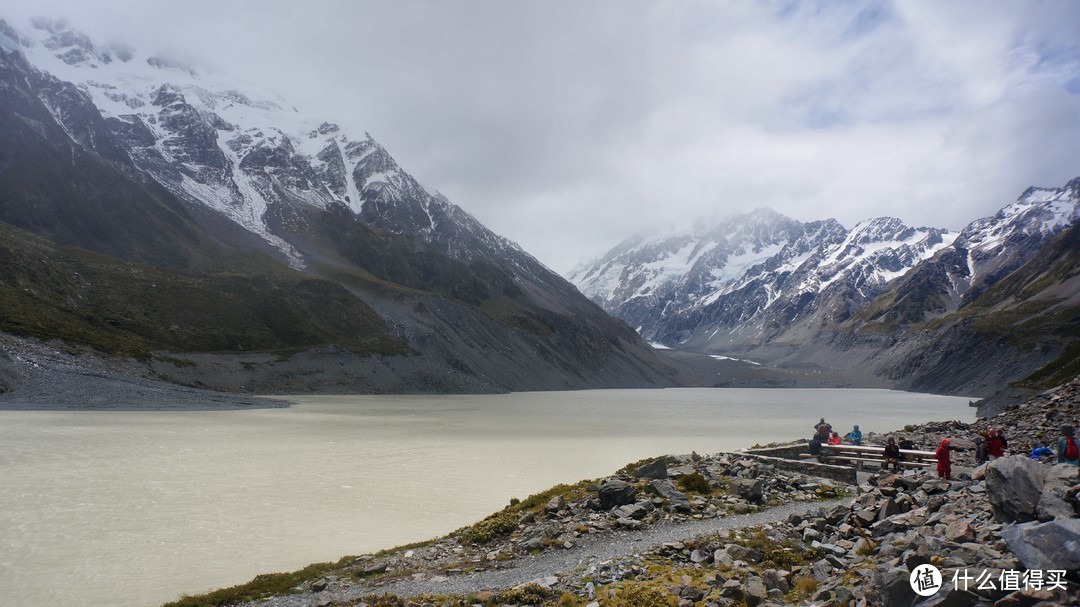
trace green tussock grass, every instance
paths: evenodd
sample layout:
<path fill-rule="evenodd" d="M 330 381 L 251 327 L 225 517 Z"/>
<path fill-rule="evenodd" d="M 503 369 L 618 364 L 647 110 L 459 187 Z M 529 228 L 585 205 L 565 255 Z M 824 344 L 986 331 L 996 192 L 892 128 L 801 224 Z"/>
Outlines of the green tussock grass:
<path fill-rule="evenodd" d="M 257 600 L 262 598 L 290 593 L 294 588 L 317 580 L 352 563 L 357 557 L 345 557 L 336 562 L 313 564 L 295 572 L 262 574 L 247 583 L 214 591 L 198 596 L 183 596 L 179 600 L 167 603 L 162 607 L 217 607 L 242 602 Z"/>
<path fill-rule="evenodd" d="M 494 513 L 474 524 L 457 530 L 451 534 L 464 544 L 485 544 L 510 535 L 517 529 L 521 520 L 539 515 L 546 504 L 555 497 L 562 496 L 568 503 L 585 495 L 587 488 L 594 481 L 582 481 L 573 485 L 560 484 L 521 500 L 515 498 L 511 499 L 510 504 L 501 511 Z"/>
<path fill-rule="evenodd" d="M 677 487 L 684 492 L 706 495 L 712 494 L 713 490 L 707 479 L 699 473 L 696 472 L 680 477 L 676 483 Z"/>

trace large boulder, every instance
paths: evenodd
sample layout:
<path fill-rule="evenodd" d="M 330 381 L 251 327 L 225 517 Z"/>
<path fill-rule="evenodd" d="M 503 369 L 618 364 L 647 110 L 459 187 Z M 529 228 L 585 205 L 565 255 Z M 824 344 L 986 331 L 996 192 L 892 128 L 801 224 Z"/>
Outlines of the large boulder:
<path fill-rule="evenodd" d="M 634 469 L 634 476 L 638 478 L 655 479 L 668 479 L 668 472 L 666 460 L 661 458 Z"/>
<path fill-rule="evenodd" d="M 910 572 L 905 568 L 881 566 L 874 572 L 873 585 L 880 599 L 880 604 L 884 607 L 912 607 L 917 596 L 910 584 Z"/>
<path fill-rule="evenodd" d="M 1069 570 L 1074 571 L 1080 569 L 1080 519 L 1072 518 L 1044 523 L 1027 523 L 1006 528 L 1002 533 L 1003 538 L 1025 567 L 1030 570 Z"/>
<path fill-rule="evenodd" d="M 726 546 L 726 552 L 732 559 L 744 561 L 750 563 L 760 563 L 764 558 L 764 553 L 757 549 L 745 547 L 738 544 L 730 544 Z"/>
<path fill-rule="evenodd" d="M 629 483 L 623 480 L 615 478 L 609 478 L 602 482 L 598 490 L 600 505 L 603 510 L 609 510 L 615 507 L 634 503 L 637 492 L 636 488 Z"/>
<path fill-rule="evenodd" d="M 750 576 L 746 581 L 744 588 L 744 599 L 747 607 L 756 607 L 769 600 L 768 592 L 765 585 L 760 577 Z"/>
<path fill-rule="evenodd" d="M 660 495 L 668 500 L 672 509 L 678 512 L 683 512 L 688 513 L 692 511 L 688 497 L 683 493 L 678 490 L 670 480 L 664 479 L 662 480 L 652 480 L 649 484 L 650 488 Z"/>
<path fill-rule="evenodd" d="M 1036 517 L 1041 521 L 1057 520 L 1077 517 L 1078 514 L 1075 487 L 1080 484 L 1080 468 L 1066 464 L 1050 465 L 1044 472 L 1044 485 L 1042 494 L 1036 508 Z"/>
<path fill-rule="evenodd" d="M 731 491 L 747 501 L 756 503 L 762 501 L 764 496 L 764 481 L 759 478 L 757 479 L 733 479 L 731 482 Z"/>
<path fill-rule="evenodd" d="M 1041 498 L 1045 481 L 1046 465 L 1021 455 L 1015 455 L 998 459 L 990 463 L 987 469 L 986 484 L 990 502 L 996 518 L 1002 522 L 1025 522 L 1035 520 L 1037 515 L 1037 507 Z"/>

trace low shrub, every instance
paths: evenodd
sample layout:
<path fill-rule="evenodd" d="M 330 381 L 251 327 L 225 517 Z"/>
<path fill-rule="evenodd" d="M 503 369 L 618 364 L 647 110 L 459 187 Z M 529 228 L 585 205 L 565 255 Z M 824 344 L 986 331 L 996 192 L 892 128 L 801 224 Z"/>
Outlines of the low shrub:
<path fill-rule="evenodd" d="M 640 584 L 634 584 L 618 590 L 613 601 L 605 602 L 605 606 L 616 607 L 674 607 L 676 602 L 674 597 L 656 588 Z"/>
<path fill-rule="evenodd" d="M 818 590 L 818 583 L 813 577 L 799 577 L 794 581 L 792 593 L 799 597 L 805 597 L 813 595 Z"/>
<path fill-rule="evenodd" d="M 504 510 L 487 517 L 474 525 L 458 530 L 456 534 L 462 543 L 473 544 L 486 544 L 499 537 L 512 533 L 518 526 L 519 514 L 509 510 Z"/>
<path fill-rule="evenodd" d="M 685 492 L 692 492 L 707 495 L 712 493 L 712 488 L 706 478 L 699 473 L 696 472 L 680 477 L 676 484 L 679 489 Z"/>
<path fill-rule="evenodd" d="M 501 592 L 497 595 L 496 600 L 497 604 L 504 605 L 539 605 L 552 598 L 554 593 L 536 584 L 526 584 L 526 585 Z"/>

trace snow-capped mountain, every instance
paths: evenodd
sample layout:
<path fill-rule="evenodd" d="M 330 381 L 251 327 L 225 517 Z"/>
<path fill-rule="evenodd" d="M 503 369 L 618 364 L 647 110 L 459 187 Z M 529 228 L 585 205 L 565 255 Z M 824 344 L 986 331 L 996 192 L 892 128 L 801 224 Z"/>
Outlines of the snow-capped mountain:
<path fill-rule="evenodd" d="M 1009 390 L 1037 390 L 1074 376 L 1080 366 L 1075 339 L 1080 300 L 1076 272 L 1077 242 L 1080 237 L 1080 181 L 1080 177 L 1059 188 L 1031 188 L 991 217 L 976 220 L 957 233 L 935 228 L 911 228 L 894 218 L 871 218 L 848 231 L 831 219 L 805 224 L 762 209 L 716 225 L 685 233 L 635 237 L 624 242 L 598 262 L 578 269 L 572 277 L 584 292 L 613 313 L 631 322 L 646 338 L 670 346 L 730 354 L 775 365 L 836 371 L 882 385 L 920 391 L 995 396 L 994 407 L 1014 396 Z"/>
<path fill-rule="evenodd" d="M 613 319 L 517 245 L 487 229 L 462 209 L 420 185 L 369 134 L 302 112 L 285 101 L 213 71 L 135 49 L 98 44 L 61 21 L 39 19 L 18 29 L 0 20 L 0 231 L 7 239 L 0 252 L 21 255 L 14 243 L 38 247 L 40 269 L 17 268 L 12 305 L 42 311 L 40 323 L 0 315 L 0 326 L 37 336 L 76 339 L 103 348 L 176 351 L 303 350 L 322 347 L 364 353 L 347 369 L 314 382 L 303 389 L 422 391 L 531 389 L 670 384 L 669 370 L 629 327 Z M 275 370 L 234 366 L 233 373 L 272 389 L 296 389 Z M 57 245 L 95 253 L 86 268 L 56 249 Z M 190 366 L 173 364 L 168 371 L 180 378 Z M 371 359 L 370 354 L 391 355 L 390 362 Z"/>
<path fill-rule="evenodd" d="M 0 44 L 24 54 L 31 64 L 59 80 L 43 99 L 58 122 L 78 139 L 78 117 L 67 114 L 65 97 L 87 95 L 136 165 L 182 200 L 210 207 L 277 248 L 296 268 L 304 265 L 303 255 L 271 225 L 267 211 L 275 206 L 305 204 L 321 209 L 348 212 L 365 223 L 396 233 L 409 233 L 438 245 L 459 259 L 521 251 L 517 246 L 487 230 L 459 207 L 421 187 L 370 135 L 349 133 L 338 125 L 306 115 L 272 94 L 237 86 L 233 79 L 212 71 L 124 47 L 98 46 L 62 21 L 36 19 L 30 29 L 19 33 L 9 26 L 0 31 Z M 81 140 L 82 145 L 93 147 L 94 141 Z"/>
<path fill-rule="evenodd" d="M 975 220 L 962 230 L 952 244 L 930 260 L 918 266 L 895 283 L 889 294 L 866 315 L 868 319 L 896 323 L 918 322 L 951 313 L 973 302 L 984 292 L 1032 259 L 1040 249 L 1059 234 L 1080 221 L 1080 177 L 1059 188 L 1029 188 L 1014 202 L 1006 206 L 992 216 Z"/>
<path fill-rule="evenodd" d="M 833 219 L 803 223 L 766 209 L 760 209 L 727 221 L 686 233 L 630 238 L 599 261 L 576 270 L 569 278 L 589 297 L 637 328 L 645 338 L 665 344 L 712 348 L 763 342 L 798 327 L 813 327 L 841 321 L 883 290 L 885 285 L 955 241 L 957 233 L 935 228 L 911 228 L 894 218 L 869 219 L 848 231 Z"/>
<path fill-rule="evenodd" d="M 949 277 L 963 301 L 967 301 L 1030 258 L 1030 253 L 1080 219 L 1080 178 L 1071 181 L 1062 188 L 1029 188 L 1013 203 L 1005 207 L 993 216 L 976 220 L 962 231 L 953 248 L 959 253 L 966 253 L 966 272 Z"/>

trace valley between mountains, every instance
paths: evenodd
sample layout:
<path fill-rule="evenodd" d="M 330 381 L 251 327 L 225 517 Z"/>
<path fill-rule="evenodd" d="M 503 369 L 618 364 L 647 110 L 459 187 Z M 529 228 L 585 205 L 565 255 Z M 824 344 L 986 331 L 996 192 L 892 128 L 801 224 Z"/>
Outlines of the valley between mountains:
<path fill-rule="evenodd" d="M 221 393 L 444 393 L 680 386 L 868 386 L 986 397 L 990 407 L 1060 383 L 1080 372 L 1078 259 L 1080 178 L 1058 187 L 1032 187 L 1011 204 L 1003 191 L 1001 211 L 957 230 L 908 226 L 895 217 L 871 218 L 849 229 L 832 219 L 803 222 L 763 208 L 684 231 L 637 235 L 563 278 L 440 194 L 426 189 L 368 134 L 302 112 L 283 100 L 224 76 L 122 45 L 99 44 L 60 20 L 37 19 L 27 28 L 0 22 L 0 327 L 0 404 L 19 407 L 176 405 L 202 390 Z"/>

